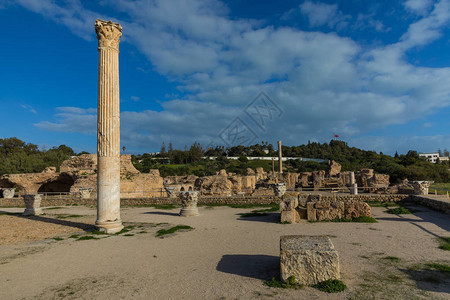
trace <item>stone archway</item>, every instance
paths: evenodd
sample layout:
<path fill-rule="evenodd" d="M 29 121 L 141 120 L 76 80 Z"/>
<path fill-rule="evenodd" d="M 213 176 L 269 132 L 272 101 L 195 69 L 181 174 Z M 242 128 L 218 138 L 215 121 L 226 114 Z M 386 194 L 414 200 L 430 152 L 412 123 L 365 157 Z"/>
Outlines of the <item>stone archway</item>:
<path fill-rule="evenodd" d="M 38 190 L 38 193 L 66 193 L 70 192 L 70 189 L 74 183 L 74 181 L 72 177 L 66 174 L 62 174 L 59 176 L 54 180 L 49 181 L 41 185 Z"/>

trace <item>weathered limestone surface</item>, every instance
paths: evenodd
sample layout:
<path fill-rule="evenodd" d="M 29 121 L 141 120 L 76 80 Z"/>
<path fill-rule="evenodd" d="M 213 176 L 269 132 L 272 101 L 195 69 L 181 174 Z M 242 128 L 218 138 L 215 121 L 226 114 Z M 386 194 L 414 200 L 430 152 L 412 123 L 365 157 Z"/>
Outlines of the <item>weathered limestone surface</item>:
<path fill-rule="evenodd" d="M 198 200 L 198 192 L 196 191 L 186 191 L 180 193 L 181 203 L 182 209 L 181 207 L 180 216 L 188 217 L 193 216 L 198 216 L 199 214 L 197 206 Z"/>
<path fill-rule="evenodd" d="M 275 183 L 274 185 L 273 183 L 275 196 L 280 196 L 280 197 L 284 195 L 286 191 L 286 184 L 284 183 Z"/>
<path fill-rule="evenodd" d="M 286 282 L 289 277 L 294 275 L 297 283 L 307 285 L 313 285 L 329 279 L 339 279 L 340 275 L 339 256 L 328 236 L 312 236 L 292 235 L 280 236 L 280 271 L 282 281 Z"/>
<path fill-rule="evenodd" d="M 3 198 L 10 199 L 14 197 L 15 192 L 15 188 L 4 188 L 2 189 L 3 191 Z"/>
<path fill-rule="evenodd" d="M 120 106 L 119 79 L 119 62 L 118 58 L 119 50 L 119 40 L 122 35 L 122 27 L 117 23 L 97 19 L 95 23 L 95 31 L 97 35 L 99 56 L 98 95 L 97 150 L 98 163 L 97 180 L 97 217 L 96 224 L 99 229 L 111 234 L 120 231 L 123 227 L 120 215 Z"/>
<path fill-rule="evenodd" d="M 327 176 L 335 176 L 339 174 L 341 170 L 341 165 L 333 160 L 332 160 L 328 162 L 328 168 L 326 172 L 327 174 Z"/>
<path fill-rule="evenodd" d="M 28 216 L 42 215 L 44 213 L 43 212 L 40 206 L 41 202 L 41 196 L 37 194 L 26 194 L 28 195 L 23 195 L 23 199 L 26 207 L 24 212 L 23 215 Z"/>

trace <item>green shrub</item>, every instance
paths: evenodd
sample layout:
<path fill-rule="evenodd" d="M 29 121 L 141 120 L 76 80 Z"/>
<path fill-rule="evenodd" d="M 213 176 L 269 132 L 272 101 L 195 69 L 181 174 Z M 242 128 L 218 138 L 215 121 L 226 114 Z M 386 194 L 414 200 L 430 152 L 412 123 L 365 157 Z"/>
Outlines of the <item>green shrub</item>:
<path fill-rule="evenodd" d="M 429 263 L 425 265 L 428 267 L 442 272 L 449 273 L 450 273 L 450 267 L 449 265 L 434 263 Z"/>
<path fill-rule="evenodd" d="M 335 293 L 343 291 L 347 288 L 345 284 L 340 280 L 336 279 L 330 279 L 319 283 L 315 285 L 313 285 L 313 287 L 321 291 L 329 293 Z"/>

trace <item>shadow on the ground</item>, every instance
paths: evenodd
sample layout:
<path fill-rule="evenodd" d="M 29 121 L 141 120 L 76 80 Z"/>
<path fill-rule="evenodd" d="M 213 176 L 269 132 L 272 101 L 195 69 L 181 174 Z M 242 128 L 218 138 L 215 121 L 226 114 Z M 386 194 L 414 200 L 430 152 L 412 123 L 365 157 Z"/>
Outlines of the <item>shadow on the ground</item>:
<path fill-rule="evenodd" d="M 272 277 L 279 278 L 280 260 L 278 256 L 260 255 L 223 255 L 221 259 L 217 265 L 216 270 L 225 273 L 233 274 L 241 276 L 263 280 L 270 280 Z"/>
<path fill-rule="evenodd" d="M 421 290 L 437 292 L 442 292 L 450 294 L 450 272 L 442 272 L 437 270 L 425 269 L 417 270 L 399 269 L 408 275 L 411 279 L 415 281 L 417 288 L 421 289 Z"/>
<path fill-rule="evenodd" d="M 65 220 L 51 218 L 40 215 L 38 216 L 25 216 L 21 214 L 23 213 L 12 213 L 5 211 L 0 211 L 0 213 L 5 213 L 9 215 L 14 216 L 21 218 L 37 221 L 65 226 L 78 228 L 83 230 L 86 231 L 91 231 L 95 229 L 96 228 L 94 225 L 90 224 Z"/>
<path fill-rule="evenodd" d="M 280 219 L 280 213 L 278 212 L 268 212 L 264 213 L 260 214 L 262 215 L 252 216 L 248 216 L 244 217 L 243 215 L 247 214 L 245 213 L 240 213 L 236 215 L 240 215 L 239 216 L 238 220 L 245 221 L 256 221 L 270 223 L 278 223 Z"/>
<path fill-rule="evenodd" d="M 179 213 L 166 212 L 160 211 L 157 211 L 153 212 L 145 212 L 142 214 L 147 214 L 160 215 L 175 216 L 179 216 Z"/>
<path fill-rule="evenodd" d="M 418 219 L 411 218 L 409 214 L 396 215 L 392 215 L 392 217 L 376 217 L 377 220 L 391 221 L 402 222 L 408 222 L 424 231 L 433 236 L 437 237 L 439 236 L 427 229 L 420 224 L 431 223 L 441 228 L 446 231 L 450 231 L 450 220 L 447 214 L 432 210 L 428 208 L 422 206 L 412 205 L 410 204 L 406 206 L 414 209 L 418 208 L 421 211 L 413 211 L 411 215 L 420 218 Z"/>

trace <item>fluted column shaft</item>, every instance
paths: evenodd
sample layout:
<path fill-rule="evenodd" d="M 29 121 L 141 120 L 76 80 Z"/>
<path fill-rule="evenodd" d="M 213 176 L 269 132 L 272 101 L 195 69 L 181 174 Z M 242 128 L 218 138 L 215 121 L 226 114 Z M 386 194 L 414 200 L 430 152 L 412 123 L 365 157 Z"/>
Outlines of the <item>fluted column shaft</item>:
<path fill-rule="evenodd" d="M 281 141 L 278 141 L 278 151 L 279 167 L 279 173 L 281 174 L 283 173 L 282 168 L 282 148 Z"/>
<path fill-rule="evenodd" d="M 97 19 L 95 25 L 98 42 L 99 60 L 98 95 L 97 141 L 97 155 L 98 159 L 97 180 L 97 217 L 96 224 L 99 229 L 109 233 L 115 233 L 121 230 L 123 227 L 120 216 L 120 102 L 119 79 L 119 63 L 118 59 L 119 51 L 119 39 L 121 36 L 122 28 L 119 24 L 108 21 L 108 22 Z"/>

